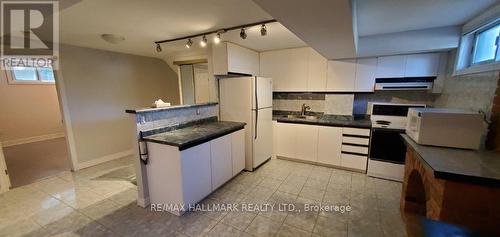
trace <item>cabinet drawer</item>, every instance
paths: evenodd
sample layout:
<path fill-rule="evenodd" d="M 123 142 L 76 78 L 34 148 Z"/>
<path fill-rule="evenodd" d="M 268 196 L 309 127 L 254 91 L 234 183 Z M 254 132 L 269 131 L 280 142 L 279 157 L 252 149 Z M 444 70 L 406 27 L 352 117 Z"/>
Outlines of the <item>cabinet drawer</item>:
<path fill-rule="evenodd" d="M 342 154 L 341 157 L 341 163 L 343 167 L 352 168 L 350 169 L 366 170 L 367 161 L 367 157 L 366 156 L 362 156 L 349 154 Z"/>
<path fill-rule="evenodd" d="M 361 154 L 368 154 L 368 147 L 359 146 L 345 145 L 343 143 L 342 148 L 342 152 L 349 152 Z"/>
<path fill-rule="evenodd" d="M 360 145 L 369 145 L 369 138 L 352 137 L 344 136 L 342 140 L 343 143 L 357 144 Z"/>
<path fill-rule="evenodd" d="M 352 128 L 344 127 L 343 130 L 343 134 L 346 135 L 366 136 L 370 136 L 370 129 Z"/>

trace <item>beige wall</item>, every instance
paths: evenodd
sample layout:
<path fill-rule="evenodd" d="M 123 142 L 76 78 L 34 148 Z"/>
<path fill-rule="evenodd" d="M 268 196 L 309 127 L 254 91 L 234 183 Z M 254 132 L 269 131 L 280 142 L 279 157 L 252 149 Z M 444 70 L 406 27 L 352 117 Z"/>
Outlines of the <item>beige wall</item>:
<path fill-rule="evenodd" d="M 6 75 L 7 71 L 0 71 L 0 139 L 5 145 L 11 143 L 21 142 L 26 139 L 41 136 L 57 134 L 61 134 L 64 130 L 61 118 L 55 85 L 30 85 L 8 84 Z"/>
<path fill-rule="evenodd" d="M 59 90 L 63 91 L 62 95 L 67 107 L 65 114 L 69 114 L 71 134 L 70 143 L 74 142 L 74 150 L 78 163 L 89 162 L 100 158 L 113 156 L 132 149 L 130 129 L 131 124 L 124 109 L 150 106 L 154 100 L 159 99 L 175 104 L 179 104 L 179 97 L 177 76 L 163 60 L 152 58 L 111 52 L 93 49 L 70 46 L 61 46 L 60 63 L 63 84 L 59 84 Z"/>

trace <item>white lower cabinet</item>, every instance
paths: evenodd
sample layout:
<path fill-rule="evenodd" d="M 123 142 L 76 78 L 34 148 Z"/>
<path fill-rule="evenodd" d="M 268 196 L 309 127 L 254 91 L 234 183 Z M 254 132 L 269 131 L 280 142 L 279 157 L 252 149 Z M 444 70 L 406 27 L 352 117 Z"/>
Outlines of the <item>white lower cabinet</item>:
<path fill-rule="evenodd" d="M 318 144 L 318 162 L 320 163 L 338 166 L 342 165 L 341 164 L 341 158 L 342 136 L 342 127 L 319 127 Z"/>
<path fill-rule="evenodd" d="M 370 129 L 324 126 L 287 123 L 275 122 L 275 137 L 274 144 L 276 156 L 279 156 L 316 163 L 348 168 L 353 170 L 366 171 L 366 167 L 368 155 Z"/>
<path fill-rule="evenodd" d="M 295 127 L 297 136 L 296 143 L 296 157 L 293 158 L 299 158 L 308 161 L 315 162 L 317 161 L 318 147 L 318 136 L 319 126 L 312 125 L 308 125 L 296 124 Z"/>
<path fill-rule="evenodd" d="M 155 205 L 162 204 L 170 204 L 182 206 L 186 208 L 193 204 L 197 203 L 214 191 L 245 168 L 245 144 L 244 129 L 242 129 L 196 146 L 180 151 L 178 147 L 156 143 L 148 142 L 149 162 L 146 166 L 150 202 Z M 181 215 L 183 210 L 173 208 L 170 212 L 176 215 Z"/>
<path fill-rule="evenodd" d="M 224 136 L 219 138 L 215 139 L 210 142 L 211 154 L 211 160 L 212 190 L 216 189 L 223 184 L 232 177 L 233 171 L 233 164 L 231 154 L 232 150 L 231 143 L 231 136 Z"/>
<path fill-rule="evenodd" d="M 245 167 L 245 130 L 243 129 L 238 131 L 231 134 L 231 146 L 232 154 L 231 152 L 232 162 L 232 176 L 234 176 L 240 173 Z"/>

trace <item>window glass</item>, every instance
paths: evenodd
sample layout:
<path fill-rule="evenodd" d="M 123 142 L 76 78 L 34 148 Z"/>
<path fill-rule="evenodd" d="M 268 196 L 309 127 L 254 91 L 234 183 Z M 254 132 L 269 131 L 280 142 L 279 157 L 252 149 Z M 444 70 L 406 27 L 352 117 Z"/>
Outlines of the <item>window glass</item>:
<path fill-rule="evenodd" d="M 500 59 L 496 56 L 497 54 L 497 48 L 498 46 L 496 41 L 500 31 L 500 24 L 499 24 L 491 28 L 481 32 L 477 34 L 476 39 L 473 58 L 473 63 L 479 63 L 487 61 L 497 61 Z"/>
<path fill-rule="evenodd" d="M 52 68 L 48 68 L 44 67 L 45 68 L 38 68 L 38 70 L 39 76 L 41 81 L 50 82 L 54 82 L 55 80 L 54 73 Z"/>
<path fill-rule="evenodd" d="M 27 81 L 37 81 L 37 76 L 35 68 L 25 67 L 13 67 L 12 69 L 14 80 Z"/>

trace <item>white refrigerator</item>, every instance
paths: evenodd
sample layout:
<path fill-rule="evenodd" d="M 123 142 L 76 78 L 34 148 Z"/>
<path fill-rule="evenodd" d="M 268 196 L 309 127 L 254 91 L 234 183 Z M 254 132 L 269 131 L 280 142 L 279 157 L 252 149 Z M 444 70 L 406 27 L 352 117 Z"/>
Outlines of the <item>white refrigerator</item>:
<path fill-rule="evenodd" d="M 220 115 L 220 120 L 227 121 L 246 122 L 245 131 L 246 138 L 245 143 L 245 158 L 246 156 L 245 170 L 252 171 L 267 160 L 271 158 L 272 154 L 272 93 L 272 82 L 271 78 L 255 77 L 236 77 L 219 79 Z"/>

